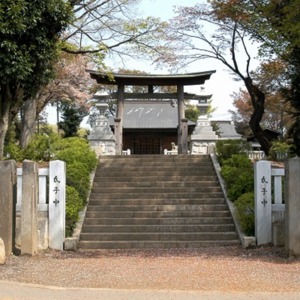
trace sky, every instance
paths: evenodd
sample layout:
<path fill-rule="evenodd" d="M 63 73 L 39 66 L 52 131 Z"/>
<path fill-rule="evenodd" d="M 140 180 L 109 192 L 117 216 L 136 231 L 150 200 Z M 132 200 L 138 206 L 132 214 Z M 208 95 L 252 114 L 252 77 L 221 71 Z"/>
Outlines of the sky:
<path fill-rule="evenodd" d="M 238 82 L 233 79 L 228 70 L 221 62 L 212 59 L 210 60 L 202 60 L 189 66 L 185 71 L 185 73 L 201 72 L 203 71 L 216 70 L 216 73 L 212 74 L 211 78 L 202 85 L 207 93 L 212 95 L 212 106 L 216 108 L 216 112 L 212 116 L 213 119 L 231 119 L 231 114 L 227 111 L 234 108 L 232 104 L 233 100 L 231 95 L 235 92 L 238 93 L 240 88 L 244 88 L 242 82 Z M 141 10 L 144 14 L 144 17 L 148 15 L 161 18 L 163 20 L 168 20 L 174 16 L 174 6 L 193 6 L 200 2 L 205 3 L 208 1 L 190 0 L 141 0 Z M 200 86 L 194 86 L 192 87 L 185 87 L 185 92 L 200 93 Z M 151 70 L 155 73 L 155 70 Z"/>
<path fill-rule="evenodd" d="M 234 80 L 227 67 L 217 60 L 205 60 L 202 60 L 187 67 L 182 73 L 189 73 L 216 70 L 216 71 L 211 77 L 202 87 L 204 87 L 206 93 L 212 95 L 212 107 L 216 108 L 216 110 L 212 116 L 212 119 L 219 120 L 231 120 L 231 115 L 227 110 L 234 110 L 232 103 L 233 101 L 232 94 L 239 92 L 240 88 L 244 88 L 243 82 Z M 163 20 L 168 20 L 174 16 L 174 6 L 193 6 L 196 4 L 201 2 L 206 3 L 206 0 L 141 0 L 140 7 L 140 11 L 143 17 L 152 16 L 161 18 Z M 131 69 L 138 69 L 145 72 L 155 74 L 168 74 L 167 68 L 165 69 L 156 70 L 151 64 L 141 63 L 137 61 L 133 61 L 127 65 L 126 68 Z M 200 86 L 193 86 L 189 87 L 185 87 L 185 92 L 196 93 L 200 93 Z M 56 114 L 49 110 L 49 123 L 56 123 Z"/>

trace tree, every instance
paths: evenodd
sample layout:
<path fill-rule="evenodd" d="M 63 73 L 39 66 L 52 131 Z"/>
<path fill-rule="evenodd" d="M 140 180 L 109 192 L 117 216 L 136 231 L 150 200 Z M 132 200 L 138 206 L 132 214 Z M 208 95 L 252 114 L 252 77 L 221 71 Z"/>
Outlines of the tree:
<path fill-rule="evenodd" d="M 85 116 L 87 116 L 88 113 L 84 106 L 79 107 L 72 103 L 71 104 L 66 102 L 64 102 L 63 104 L 62 102 L 60 109 L 62 113 L 62 121 L 58 123 L 58 127 L 63 130 L 65 138 L 78 136 L 78 132 L 80 124 Z"/>
<path fill-rule="evenodd" d="M 57 52 L 51 50 L 53 46 L 56 51 L 58 47 L 67 53 L 74 54 L 85 54 L 96 63 L 98 68 L 106 69 L 104 62 L 105 56 L 114 54 L 122 57 L 126 54 L 132 57 L 142 53 L 146 56 L 154 54 L 160 50 L 159 43 L 163 25 L 158 19 L 150 18 L 143 20 L 137 18 L 135 4 L 140 2 L 136 0 L 111 0 L 69 1 L 55 0 L 41 1 L 37 4 L 28 2 L 24 0 L 18 0 L 12 4 L 8 1 L 2 1 L 0 8 L 2 33 L 7 36 L 7 28 L 14 28 L 14 32 L 10 32 L 8 44 L 2 44 L 3 63 L 9 71 L 10 67 L 7 62 L 19 67 L 19 78 L 23 74 L 23 80 L 33 81 L 35 85 L 33 89 L 28 86 L 19 90 L 18 93 L 5 92 L 5 88 L 1 89 L 3 95 L 7 98 L 10 94 L 14 95 L 16 107 L 3 106 L 3 110 L 10 111 L 10 117 L 2 120 L 12 120 L 19 112 L 22 106 L 23 131 L 21 141 L 21 146 L 26 146 L 34 129 L 34 120 L 38 115 L 40 98 L 47 99 L 43 94 L 45 86 L 49 79 L 53 65 L 47 63 L 47 72 L 44 77 L 35 71 L 38 81 L 27 72 L 31 66 L 25 64 L 27 58 L 34 64 L 39 60 L 46 66 L 47 59 Z M 34 47 L 24 55 L 24 65 L 20 64 L 21 59 L 14 59 L 22 57 L 17 53 L 19 47 L 23 47 L 21 53 L 25 49 L 22 41 L 27 41 L 28 45 L 32 43 L 40 46 L 38 42 L 43 41 L 45 48 Z M 9 47 L 15 51 L 14 55 L 5 58 Z M 7 125 L 3 126 L 4 130 L 0 129 L 1 141 L 5 134 Z M 63 32 L 57 44 L 59 35 L 65 28 L 69 25 L 67 30 Z M 8 23 L 5 18 L 11 18 Z M 45 28 L 50 29 L 47 34 Z M 0 125 L 9 122 L 3 121 Z M 14 23 L 21 22 L 18 26 Z M 73 15 L 72 21 L 69 16 Z M 2 145 L 0 150 L 2 154 Z M 11 41 L 14 46 L 10 45 Z"/>
<path fill-rule="evenodd" d="M 39 115 L 48 104 L 57 105 L 61 102 L 71 102 L 81 106 L 88 106 L 87 101 L 92 97 L 92 93 L 90 92 L 90 88 L 93 83 L 89 75 L 86 71 L 86 69 L 89 65 L 89 61 L 88 57 L 79 54 L 77 55 L 70 54 L 60 51 L 58 59 L 54 65 L 54 73 L 55 79 L 51 80 L 47 85 L 41 86 L 35 98 L 32 98 L 25 102 L 22 108 L 22 130 L 20 142 L 20 146 L 24 148 L 27 146 L 35 130 L 37 120 Z"/>
<path fill-rule="evenodd" d="M 52 67 L 57 54 L 57 42 L 61 33 L 65 28 L 69 22 L 71 14 L 70 8 L 67 2 L 62 0 L 48 0 L 32 1 L 18 0 L 14 1 L 6 0 L 2 0 L 0 6 L 0 83 L 0 160 L 3 156 L 4 140 L 10 123 L 17 114 L 20 108 L 27 99 L 34 98 L 40 86 L 47 83 L 53 74 Z"/>
<path fill-rule="evenodd" d="M 281 1 L 271 0 L 267 1 L 251 0 L 228 1 L 214 0 L 211 2 L 216 6 L 221 7 L 223 12 L 233 18 L 242 22 L 242 25 L 250 35 L 252 39 L 260 42 L 260 56 L 267 56 L 272 59 L 280 59 L 286 63 L 286 87 L 281 91 L 286 95 L 288 100 L 293 108 L 294 123 L 289 132 L 296 147 L 296 154 L 300 156 L 300 93 L 300 78 L 299 74 L 300 66 L 300 13 L 299 8 L 300 4 L 300 0 L 287 0 Z"/>
<path fill-rule="evenodd" d="M 173 49 L 177 50 L 176 55 L 171 56 L 167 55 L 162 56 L 163 61 L 176 66 L 180 61 L 183 66 L 194 62 L 201 59 L 215 59 L 221 61 L 234 74 L 243 81 L 251 99 L 253 110 L 249 123 L 252 131 L 254 135 L 260 143 L 264 151 L 268 154 L 271 144 L 260 125 L 264 112 L 265 93 L 254 83 L 250 67 L 252 58 L 249 52 L 247 45 L 249 35 L 239 18 L 235 14 L 229 15 L 226 10 L 215 5 L 213 0 L 211 5 L 204 5 L 198 4 L 194 7 L 181 7 L 177 8 L 177 16 L 171 21 L 168 34 L 170 43 L 173 43 Z M 208 24 L 212 34 L 205 33 L 204 24 Z M 242 60 L 239 50 L 243 52 Z M 237 1 L 229 1 L 234 3 Z M 244 65 L 240 62 L 243 61 Z"/>
<path fill-rule="evenodd" d="M 291 125 L 290 118 L 291 112 L 291 108 L 284 93 L 281 92 L 286 82 L 285 73 L 286 64 L 281 61 L 276 60 L 262 63 L 260 67 L 256 69 L 252 76 L 256 83 L 265 94 L 265 111 L 261 123 L 262 129 L 268 129 L 280 132 L 282 136 Z M 241 89 L 239 93 L 234 93 L 233 96 L 234 99 L 233 104 L 237 110 L 231 111 L 237 132 L 245 136 L 250 134 L 249 122 L 252 114 L 252 110 L 251 99 L 248 92 Z"/>
<path fill-rule="evenodd" d="M 143 19 L 139 18 L 137 5 L 141 0 L 91 0 L 87 1 L 79 0 L 70 0 L 75 16 L 67 31 L 65 33 L 62 41 L 67 43 L 62 45 L 62 50 L 71 53 L 98 54 L 100 64 L 103 68 L 103 59 L 106 54 L 118 56 L 122 63 L 125 56 L 139 57 L 143 54 L 148 57 L 150 55 L 157 55 L 157 53 L 168 50 L 168 48 L 161 46 L 161 41 L 163 37 L 163 30 L 166 24 L 158 19 L 150 17 Z M 70 44 L 77 47 L 69 47 Z"/>

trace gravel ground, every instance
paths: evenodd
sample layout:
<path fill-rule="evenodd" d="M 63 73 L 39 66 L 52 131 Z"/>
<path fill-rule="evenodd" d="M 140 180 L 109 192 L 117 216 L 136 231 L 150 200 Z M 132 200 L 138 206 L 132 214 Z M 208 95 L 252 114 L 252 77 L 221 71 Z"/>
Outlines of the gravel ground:
<path fill-rule="evenodd" d="M 238 246 L 229 247 L 175 250 L 135 250 L 131 251 L 115 250 L 88 251 L 70 252 L 51 251 L 39 252 L 35 257 L 25 256 L 10 256 L 5 265 L 0 266 L 0 280 L 4 280 L 61 287 L 111 288 L 116 289 L 148 289 L 171 290 L 191 290 L 237 292 L 300 292 L 300 260 L 287 257 L 282 248 L 269 247 L 245 250 Z"/>

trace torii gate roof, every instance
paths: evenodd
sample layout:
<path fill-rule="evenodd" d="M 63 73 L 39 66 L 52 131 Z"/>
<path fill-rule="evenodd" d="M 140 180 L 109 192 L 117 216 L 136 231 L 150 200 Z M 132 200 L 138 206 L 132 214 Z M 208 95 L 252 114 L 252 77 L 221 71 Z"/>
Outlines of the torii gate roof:
<path fill-rule="evenodd" d="M 165 75 L 157 74 L 126 74 L 108 73 L 104 73 L 93 70 L 85 70 L 90 74 L 91 78 L 96 80 L 99 84 L 122 85 L 138 85 L 149 86 L 153 85 L 160 86 L 186 85 L 198 85 L 203 84 L 206 80 L 210 79 L 211 75 L 217 71 L 213 70 L 209 71 L 195 73 L 177 74 L 169 74 Z"/>

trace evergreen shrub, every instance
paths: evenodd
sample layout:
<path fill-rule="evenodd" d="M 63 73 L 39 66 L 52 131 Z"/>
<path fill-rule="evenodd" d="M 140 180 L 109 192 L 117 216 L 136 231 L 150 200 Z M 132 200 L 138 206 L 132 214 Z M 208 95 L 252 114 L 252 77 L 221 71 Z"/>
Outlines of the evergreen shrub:
<path fill-rule="evenodd" d="M 56 142 L 60 139 L 58 135 L 53 133 L 49 133 L 51 134 L 36 134 L 33 138 L 29 144 L 23 151 L 23 159 L 29 159 L 35 161 L 50 161 L 54 154 L 54 146 Z"/>
<path fill-rule="evenodd" d="M 244 142 L 240 140 L 232 140 L 228 139 L 230 140 L 219 140 L 216 144 L 216 150 L 215 148 L 216 155 L 221 166 L 222 166 L 224 161 L 232 157 L 232 155 L 237 154 L 246 153 L 249 147 L 248 143 Z"/>
<path fill-rule="evenodd" d="M 239 221 L 241 227 L 245 234 L 249 236 L 253 236 L 255 234 L 254 205 L 254 194 L 253 192 L 249 192 L 242 195 L 235 201 L 236 213 L 237 218 Z"/>
<path fill-rule="evenodd" d="M 66 189 L 66 222 L 65 226 L 66 234 L 67 237 L 72 235 L 74 229 L 79 218 L 79 211 L 83 210 L 84 204 L 84 203 L 78 192 L 75 188 L 71 186 L 67 186 Z"/>
<path fill-rule="evenodd" d="M 225 182 L 227 190 L 228 196 L 230 200 L 234 202 L 242 195 L 249 192 L 253 192 L 254 186 L 254 172 L 252 164 L 250 160 L 246 154 L 234 154 L 231 158 L 224 160 L 223 165 L 221 170 L 221 174 Z"/>
<path fill-rule="evenodd" d="M 66 165 L 66 182 L 68 186 L 71 186 L 75 188 L 78 192 L 81 199 L 86 203 L 87 198 L 90 186 L 90 173 L 87 168 L 86 165 L 79 161 L 75 161 Z"/>
<path fill-rule="evenodd" d="M 96 167 L 97 163 L 97 159 L 94 151 L 90 147 L 88 143 L 85 139 L 77 137 L 69 137 L 71 138 L 60 139 L 55 145 L 55 159 L 63 160 L 68 164 L 75 162 L 80 162 L 86 166 L 89 173 Z"/>

